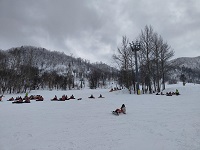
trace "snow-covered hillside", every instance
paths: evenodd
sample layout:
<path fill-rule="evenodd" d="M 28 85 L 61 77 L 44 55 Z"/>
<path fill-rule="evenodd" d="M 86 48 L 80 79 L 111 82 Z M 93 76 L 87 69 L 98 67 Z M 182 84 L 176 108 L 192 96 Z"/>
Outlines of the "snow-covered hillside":
<path fill-rule="evenodd" d="M 111 92 L 107 89 L 98 89 L 94 90 L 86 89 L 82 90 L 54 91 L 30 91 L 34 95 L 39 94 L 44 96 L 45 100 L 43 102 L 39 102 L 32 100 L 30 104 L 14 104 L 6 100 L 13 96 L 15 97 L 20 95 L 6 95 L 0 103 L 0 116 L 1 120 L 0 129 L 0 150 L 123 150 L 185 150 L 200 150 L 200 105 L 199 94 L 200 85 L 188 84 L 183 87 L 181 83 L 174 85 L 167 85 L 166 91 L 174 91 L 179 88 L 180 96 L 150 95 L 131 95 L 127 92 L 122 90 Z M 76 98 L 82 98 L 82 100 L 56 101 L 49 101 L 56 95 L 60 98 L 64 93 L 69 96 L 73 94 Z M 117 116 L 112 115 L 111 111 L 122 106 L 120 105 L 125 104 L 127 108 L 127 114 L 121 114 Z M 105 98 L 101 99 L 96 97 L 102 94 Z M 88 98 L 92 94 L 97 98 L 91 99 Z"/>
<path fill-rule="evenodd" d="M 174 65 L 172 66 L 179 66 L 180 68 L 182 67 L 189 68 L 193 69 L 200 70 L 200 56 L 196 57 L 181 57 L 173 60 L 170 62 Z"/>
<path fill-rule="evenodd" d="M 59 74 L 64 74 L 68 72 L 69 68 L 73 71 L 84 73 L 89 70 L 93 68 L 98 68 L 105 71 L 110 71 L 111 69 L 116 70 L 116 69 L 105 64 L 101 62 L 92 63 L 91 64 L 89 60 L 85 60 L 81 58 L 77 58 L 72 55 L 73 54 L 67 55 L 62 52 L 55 51 L 51 51 L 44 48 L 31 46 L 22 46 L 20 47 L 15 47 L 1 52 L 5 52 L 5 56 L 8 56 L 10 64 L 11 65 L 18 63 L 21 63 L 21 65 L 32 65 L 32 67 L 36 67 L 37 68 L 43 72 L 48 72 L 55 71 Z M 17 60 L 15 59 L 18 58 Z"/>
<path fill-rule="evenodd" d="M 183 57 L 175 59 L 170 61 L 171 67 L 172 68 L 170 72 L 169 81 L 178 80 L 176 81 L 180 80 L 180 77 L 183 73 L 186 78 L 186 81 L 191 83 L 200 83 L 200 56 L 198 57 Z"/>

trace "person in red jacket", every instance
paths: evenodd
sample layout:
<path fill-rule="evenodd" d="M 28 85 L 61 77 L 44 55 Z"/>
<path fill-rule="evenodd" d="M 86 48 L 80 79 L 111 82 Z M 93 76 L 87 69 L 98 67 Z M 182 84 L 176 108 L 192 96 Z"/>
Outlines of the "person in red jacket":
<path fill-rule="evenodd" d="M 118 108 L 114 111 L 112 112 L 118 115 L 121 113 L 126 114 L 126 109 L 125 104 L 122 104 L 121 108 L 120 109 Z"/>

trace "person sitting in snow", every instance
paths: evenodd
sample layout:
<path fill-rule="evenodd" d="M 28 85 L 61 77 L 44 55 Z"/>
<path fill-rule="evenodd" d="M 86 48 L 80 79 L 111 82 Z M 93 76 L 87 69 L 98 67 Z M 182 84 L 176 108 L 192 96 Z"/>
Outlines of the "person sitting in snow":
<path fill-rule="evenodd" d="M 176 95 L 180 95 L 179 91 L 178 90 L 177 88 L 175 94 Z"/>
<path fill-rule="evenodd" d="M 126 114 L 126 109 L 125 104 L 122 104 L 121 108 L 120 109 L 118 108 L 114 111 L 112 112 L 114 112 L 118 115 L 121 113 Z"/>
<path fill-rule="evenodd" d="M 69 99 L 74 99 L 76 98 L 72 95 L 74 94 L 72 94 Z"/>
<path fill-rule="evenodd" d="M 156 95 L 160 95 L 157 91 Z"/>
<path fill-rule="evenodd" d="M 25 99 L 24 103 L 30 103 L 30 101 L 29 97 L 25 97 Z"/>
<path fill-rule="evenodd" d="M 26 92 L 25 97 L 28 97 L 28 92 Z"/>
<path fill-rule="evenodd" d="M 100 96 L 97 98 L 104 98 L 100 93 Z"/>
<path fill-rule="evenodd" d="M 164 95 L 166 95 L 162 93 L 164 92 L 161 92 L 161 95 Z"/>
<path fill-rule="evenodd" d="M 52 100 L 56 100 L 54 101 L 58 100 L 56 94 Z"/>
<path fill-rule="evenodd" d="M 0 96 L 0 101 L 2 101 L 2 99 L 3 95 Z"/>
<path fill-rule="evenodd" d="M 118 115 L 122 112 L 121 111 L 118 107 L 114 112 L 113 110 L 113 114 Z"/>
<path fill-rule="evenodd" d="M 87 98 L 95 98 L 92 93 L 90 97 Z"/>
<path fill-rule="evenodd" d="M 14 98 L 12 97 L 8 100 L 6 101 L 14 101 Z"/>
<path fill-rule="evenodd" d="M 112 89 L 108 92 L 112 92 L 113 90 L 113 88 L 110 88 Z"/>
<path fill-rule="evenodd" d="M 124 114 L 126 114 L 126 109 L 125 104 L 122 104 L 121 108 L 121 112 Z"/>
<path fill-rule="evenodd" d="M 167 92 L 166 95 L 167 96 L 172 96 L 172 93 L 171 92 Z"/>
<path fill-rule="evenodd" d="M 34 100 L 35 98 L 34 94 L 33 96 L 32 94 L 29 98 L 31 99 L 29 100 Z"/>
<path fill-rule="evenodd" d="M 65 96 L 65 100 L 69 100 L 68 96 L 66 94 Z"/>
<path fill-rule="evenodd" d="M 19 97 L 17 97 L 14 102 L 11 103 L 23 103 L 23 100 L 21 96 Z"/>
<path fill-rule="evenodd" d="M 21 96 L 17 98 L 18 103 L 19 102 L 23 102 L 23 100 Z"/>
<path fill-rule="evenodd" d="M 43 96 L 39 95 L 37 99 L 35 100 L 38 101 L 43 101 L 44 100 Z"/>
<path fill-rule="evenodd" d="M 63 96 L 58 100 L 63 101 L 65 101 L 66 97 L 65 99 L 65 95 L 61 95 Z"/>

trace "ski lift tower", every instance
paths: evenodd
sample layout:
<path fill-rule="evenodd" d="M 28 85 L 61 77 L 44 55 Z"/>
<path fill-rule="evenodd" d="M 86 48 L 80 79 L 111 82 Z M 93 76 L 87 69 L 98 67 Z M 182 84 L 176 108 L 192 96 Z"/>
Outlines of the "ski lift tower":
<path fill-rule="evenodd" d="M 141 46 L 139 42 L 137 40 L 136 43 L 132 42 L 133 43 L 129 43 L 132 51 L 134 52 L 135 58 L 135 63 L 136 75 L 135 73 L 136 77 L 136 87 L 137 93 L 139 96 L 140 92 L 139 84 L 138 77 L 138 71 L 137 56 L 137 50 L 138 52 L 141 48 Z"/>

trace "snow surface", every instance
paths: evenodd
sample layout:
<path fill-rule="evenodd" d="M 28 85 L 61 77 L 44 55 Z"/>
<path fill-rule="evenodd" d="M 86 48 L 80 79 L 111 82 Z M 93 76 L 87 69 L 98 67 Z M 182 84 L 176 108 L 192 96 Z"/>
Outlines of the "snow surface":
<path fill-rule="evenodd" d="M 31 91 L 30 95 L 34 95 L 39 94 L 44 96 L 45 100 L 42 102 L 32 100 L 30 104 L 14 104 L 6 100 L 13 96 L 18 96 L 17 94 L 13 95 L 6 95 L 0 103 L 0 150 L 200 150 L 200 92 L 199 94 L 200 85 L 188 84 L 185 86 L 179 84 L 175 85 L 167 85 L 166 91 L 173 91 L 177 88 L 181 94 L 180 96 L 165 96 L 150 94 L 139 95 L 129 94 L 123 90 L 111 92 L 107 89 L 100 89 L 92 90 L 88 89 L 72 91 Z M 60 98 L 64 93 L 69 96 L 73 94 L 76 98 L 82 98 L 82 100 L 56 101 L 49 101 L 56 95 Z M 110 112 L 119 107 L 124 103 L 127 108 L 127 114 L 121 114 L 117 117 Z M 96 98 L 92 100 L 88 98 L 92 93 Z M 97 98 L 101 94 L 106 98 L 103 99 Z"/>

